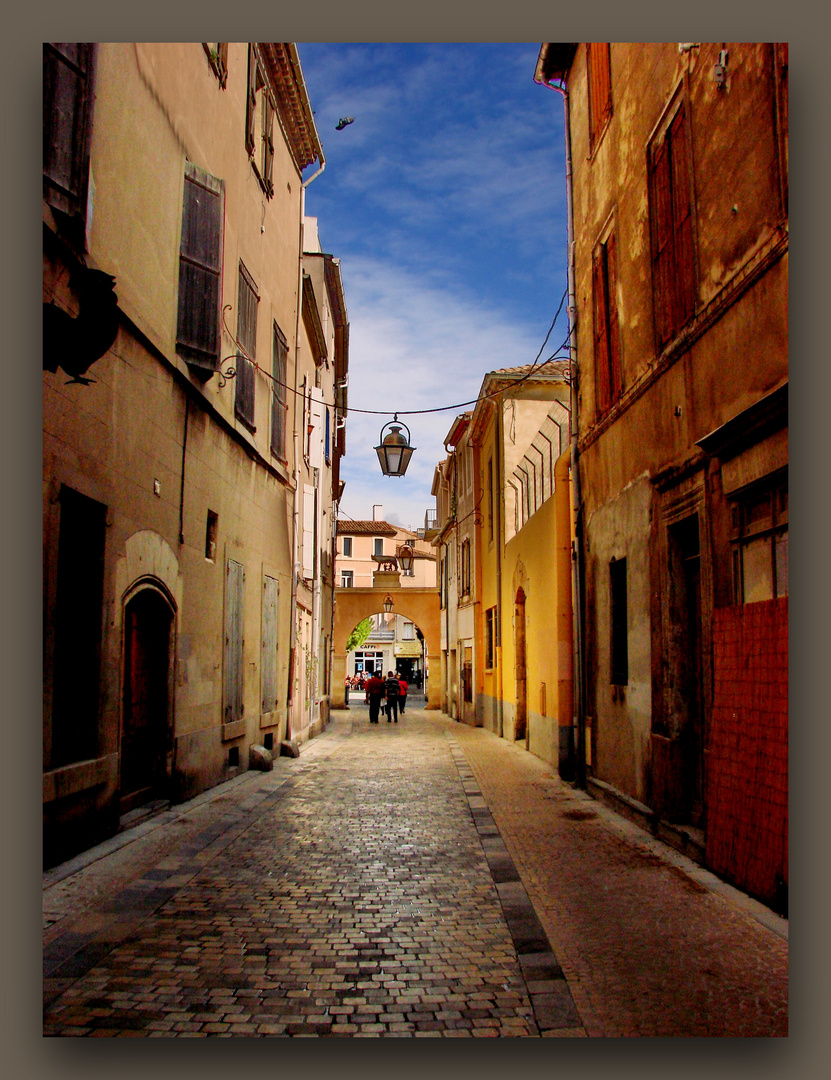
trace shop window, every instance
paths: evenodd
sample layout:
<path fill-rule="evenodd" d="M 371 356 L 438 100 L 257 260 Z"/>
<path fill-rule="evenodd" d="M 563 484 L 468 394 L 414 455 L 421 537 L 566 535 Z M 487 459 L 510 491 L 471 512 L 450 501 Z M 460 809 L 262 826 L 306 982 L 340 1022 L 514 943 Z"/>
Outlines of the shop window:
<path fill-rule="evenodd" d="M 731 508 L 731 534 L 734 598 L 736 604 L 746 604 L 788 595 L 788 495 L 787 476 L 779 474 L 776 479 L 755 485 L 734 499 Z"/>
<path fill-rule="evenodd" d="M 695 286 L 691 190 L 692 174 L 689 150 L 689 136 L 685 105 L 681 103 L 660 135 L 649 148 L 649 189 L 652 249 L 653 286 L 657 344 L 659 352 L 675 337 L 694 312 Z"/>
<path fill-rule="evenodd" d="M 614 685 L 626 685 L 628 681 L 628 641 L 627 582 L 627 573 L 626 558 L 611 561 L 610 567 L 610 682 Z"/>

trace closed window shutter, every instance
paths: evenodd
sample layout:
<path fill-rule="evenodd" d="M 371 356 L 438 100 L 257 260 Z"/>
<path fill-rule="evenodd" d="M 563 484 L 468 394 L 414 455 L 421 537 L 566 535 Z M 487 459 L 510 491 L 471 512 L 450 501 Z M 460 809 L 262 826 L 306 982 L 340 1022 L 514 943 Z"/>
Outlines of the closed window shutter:
<path fill-rule="evenodd" d="M 653 264 L 658 346 L 662 348 L 670 339 L 673 333 L 674 285 L 672 209 L 670 159 L 667 141 L 663 140 L 653 151 L 652 173 L 653 213 Z"/>
<path fill-rule="evenodd" d="M 212 371 L 216 370 L 219 358 L 220 338 L 220 299 L 223 219 L 222 182 L 188 161 L 184 181 L 182 231 L 180 251 L 177 331 L 177 351 L 189 364 Z"/>
<path fill-rule="evenodd" d="M 43 163 L 44 197 L 50 205 L 68 215 L 86 216 L 86 207 L 92 122 L 93 88 L 96 47 L 91 43 L 45 43 L 44 47 L 43 126 Z"/>
<path fill-rule="evenodd" d="M 254 154 L 256 142 L 255 136 L 256 122 L 256 111 L 257 76 L 258 64 L 254 43 L 249 43 L 248 82 L 246 119 L 246 140 L 245 145 L 250 156 Z"/>
<path fill-rule="evenodd" d="M 312 429 L 309 434 L 309 462 L 312 467 L 320 469 L 323 463 L 323 417 L 324 407 L 322 393 L 317 387 L 311 390 L 309 426 Z"/>
<path fill-rule="evenodd" d="M 603 245 L 598 245 L 593 254 L 592 272 L 593 278 L 594 343 L 595 363 L 595 375 L 597 386 L 597 411 L 601 414 L 608 410 L 610 404 L 608 332 L 608 306 L 606 292 L 606 276 L 604 270 Z"/>
<path fill-rule="evenodd" d="M 610 43 L 589 43 L 587 52 L 588 60 L 589 86 L 590 144 L 593 148 L 612 110 L 610 64 Z"/>
<path fill-rule="evenodd" d="M 303 577 L 312 578 L 314 573 L 314 528 L 315 492 L 313 487 L 304 484 L 303 495 L 303 522 L 302 563 Z"/>
<path fill-rule="evenodd" d="M 682 106 L 673 121 L 670 130 L 672 165 L 672 211 L 674 235 L 675 277 L 675 330 L 679 329 L 694 312 L 694 290 L 692 224 L 690 189 L 690 173 L 684 109 Z"/>
<path fill-rule="evenodd" d="M 273 192 L 273 160 L 274 156 L 273 129 L 274 107 L 270 95 L 266 89 L 264 107 L 264 131 L 263 135 L 264 143 L 263 178 L 265 189 L 269 197 Z"/>
<path fill-rule="evenodd" d="M 243 566 L 235 561 L 228 559 L 226 570 L 225 625 L 224 722 L 228 723 L 241 719 L 243 715 L 243 605 L 244 571 Z"/>
<path fill-rule="evenodd" d="M 281 460 L 286 460 L 285 436 L 286 428 L 286 407 L 287 390 L 285 385 L 287 377 L 287 342 L 279 329 L 275 324 L 274 328 L 273 351 L 272 415 L 271 442 L 271 452 Z"/>
<path fill-rule="evenodd" d="M 272 713 L 277 707 L 278 618 L 279 586 L 278 580 L 269 576 L 264 576 L 263 588 L 262 635 L 262 713 Z"/>
<path fill-rule="evenodd" d="M 617 266 L 615 233 L 610 233 L 605 245 L 607 316 L 609 348 L 609 390 L 611 402 L 615 402 L 620 395 L 622 386 L 619 331 L 617 305 Z"/>
<path fill-rule="evenodd" d="M 255 430 L 255 370 L 253 362 L 256 358 L 256 337 L 258 297 L 254 283 L 243 264 L 240 262 L 239 271 L 237 337 L 245 353 L 238 354 L 236 362 L 235 397 L 235 414 L 251 431 Z"/>

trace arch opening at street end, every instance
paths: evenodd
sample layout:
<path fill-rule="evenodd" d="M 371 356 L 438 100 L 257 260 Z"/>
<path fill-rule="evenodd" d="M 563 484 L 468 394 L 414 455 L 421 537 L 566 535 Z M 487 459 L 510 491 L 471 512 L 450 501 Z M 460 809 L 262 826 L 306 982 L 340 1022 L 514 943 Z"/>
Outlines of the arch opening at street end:
<path fill-rule="evenodd" d="M 438 709 L 440 705 L 440 689 L 439 664 L 441 643 L 439 590 L 434 587 L 396 587 L 391 584 L 364 588 L 335 588 L 334 658 L 332 686 L 332 703 L 334 708 L 346 708 L 344 688 L 348 669 L 347 643 L 352 631 L 362 620 L 384 612 L 384 601 L 388 598 L 392 600 L 391 615 L 398 615 L 414 625 L 422 636 L 415 639 L 425 667 L 423 684 L 428 709 Z M 394 654 L 390 652 L 387 670 L 403 669 L 392 660 Z M 376 644 L 368 645 L 361 651 L 384 652 Z"/>

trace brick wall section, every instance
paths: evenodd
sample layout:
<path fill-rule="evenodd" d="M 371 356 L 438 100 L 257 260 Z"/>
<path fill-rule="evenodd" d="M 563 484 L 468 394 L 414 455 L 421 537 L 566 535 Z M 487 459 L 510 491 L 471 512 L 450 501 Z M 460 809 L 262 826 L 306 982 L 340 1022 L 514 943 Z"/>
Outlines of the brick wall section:
<path fill-rule="evenodd" d="M 714 694 L 709 743 L 707 831 L 707 861 L 710 869 L 766 903 L 778 903 L 779 882 L 787 883 L 788 838 L 788 597 L 736 607 L 721 608 L 714 612 Z"/>

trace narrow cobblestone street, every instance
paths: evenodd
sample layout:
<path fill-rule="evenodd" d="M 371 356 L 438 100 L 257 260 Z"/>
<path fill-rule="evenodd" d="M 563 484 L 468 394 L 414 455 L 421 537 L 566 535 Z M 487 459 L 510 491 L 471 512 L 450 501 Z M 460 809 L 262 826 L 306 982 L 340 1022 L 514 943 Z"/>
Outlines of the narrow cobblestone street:
<path fill-rule="evenodd" d="M 399 724 L 368 725 L 366 707 L 354 704 L 294 758 L 278 758 L 270 773 L 249 772 L 181 806 L 176 806 L 44 875 L 44 1034 L 54 1036 L 340 1036 L 344 1037 L 781 1036 L 787 1035 L 788 975 L 787 923 L 558 779 L 552 767 L 487 732 L 458 724 L 439 713 L 409 707 Z"/>

